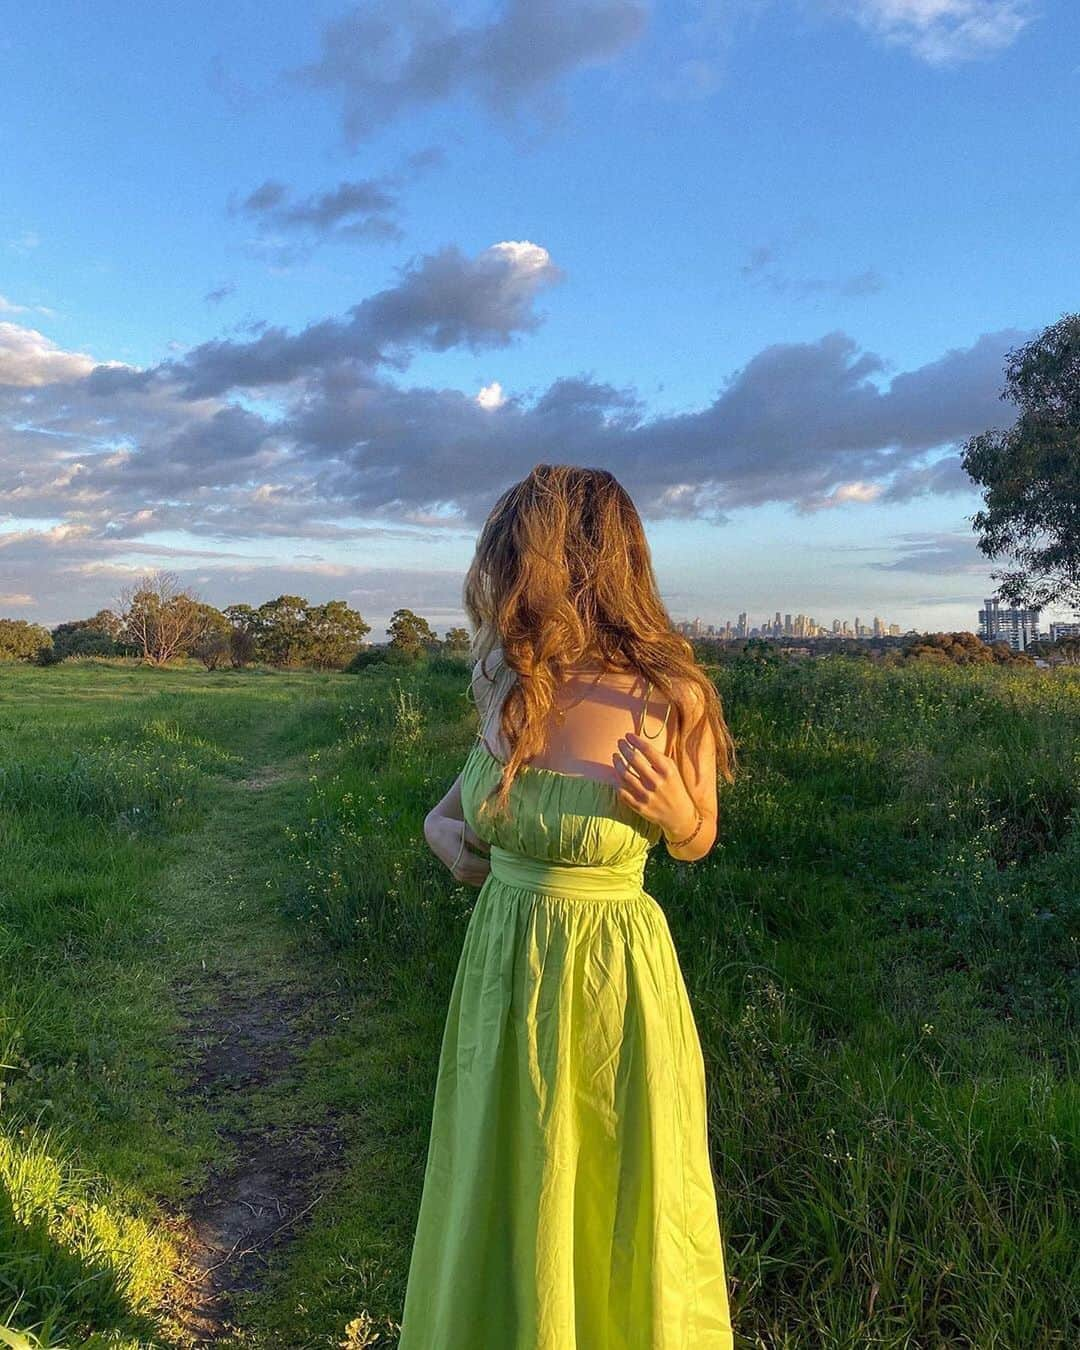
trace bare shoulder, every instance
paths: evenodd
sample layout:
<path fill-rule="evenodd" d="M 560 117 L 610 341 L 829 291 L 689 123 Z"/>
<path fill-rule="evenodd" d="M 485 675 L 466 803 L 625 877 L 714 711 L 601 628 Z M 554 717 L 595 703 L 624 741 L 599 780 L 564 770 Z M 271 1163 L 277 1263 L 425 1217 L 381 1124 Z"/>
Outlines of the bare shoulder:
<path fill-rule="evenodd" d="M 700 805 L 703 800 L 707 810 L 712 810 L 715 802 L 716 760 L 717 748 L 712 726 L 707 716 L 707 700 L 699 682 L 685 677 L 673 681 L 673 698 L 678 716 L 678 725 L 674 729 L 674 756 L 685 782 Z"/>
<path fill-rule="evenodd" d="M 678 733 L 680 740 L 698 723 L 707 710 L 705 696 L 699 683 L 691 678 L 679 677 L 672 682 L 672 700 L 677 717 L 677 726 L 673 729 Z"/>

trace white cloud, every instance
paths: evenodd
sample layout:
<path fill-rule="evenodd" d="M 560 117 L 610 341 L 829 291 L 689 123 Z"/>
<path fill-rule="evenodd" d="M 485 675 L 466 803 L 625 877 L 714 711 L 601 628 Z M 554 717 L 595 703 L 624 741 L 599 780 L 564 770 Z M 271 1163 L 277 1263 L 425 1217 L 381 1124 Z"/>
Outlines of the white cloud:
<path fill-rule="evenodd" d="M 0 321 L 0 384 L 21 387 L 37 387 L 62 381 L 84 378 L 96 365 L 103 364 L 113 367 L 124 367 L 122 362 L 100 363 L 86 354 L 64 351 L 38 330 Z"/>
<path fill-rule="evenodd" d="M 905 46 L 929 64 L 944 65 L 991 55 L 1011 45 L 1032 19 L 1030 0 L 841 0 L 847 12 L 866 29 L 888 42 Z"/>
<path fill-rule="evenodd" d="M 829 492 L 809 498 L 799 504 L 801 511 L 808 512 L 831 508 L 850 503 L 866 504 L 874 501 L 880 497 L 885 490 L 883 483 L 872 483 L 859 480 L 839 484 Z"/>
<path fill-rule="evenodd" d="M 488 251 L 505 260 L 518 274 L 535 273 L 544 273 L 552 266 L 552 260 L 547 249 L 528 240 L 504 241 L 492 245 Z"/>
<path fill-rule="evenodd" d="M 480 389 L 476 397 L 476 401 L 483 409 L 494 410 L 502 406 L 506 401 L 500 381 L 494 381 Z"/>
<path fill-rule="evenodd" d="M 33 606 L 36 602 L 35 598 L 31 595 L 27 593 L 0 593 L 0 605 L 15 607 L 28 607 Z"/>

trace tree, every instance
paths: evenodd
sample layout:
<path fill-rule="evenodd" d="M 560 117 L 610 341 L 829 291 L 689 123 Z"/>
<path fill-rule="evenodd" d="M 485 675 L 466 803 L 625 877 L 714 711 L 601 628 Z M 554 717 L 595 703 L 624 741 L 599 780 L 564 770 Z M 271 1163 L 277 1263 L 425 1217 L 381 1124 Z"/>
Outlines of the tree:
<path fill-rule="evenodd" d="M 742 656 L 760 665 L 776 665 L 780 659 L 777 645 L 761 637 L 748 639 L 742 647 Z"/>
<path fill-rule="evenodd" d="M 1066 665 L 1080 665 L 1080 638 L 1074 637 L 1062 637 L 1054 644 L 1055 652 Z"/>
<path fill-rule="evenodd" d="M 258 630 L 256 642 L 258 655 L 272 664 L 286 667 L 300 664 L 305 657 L 306 629 L 309 606 L 305 598 L 292 595 L 283 595 L 261 605 L 255 613 Z"/>
<path fill-rule="evenodd" d="M 1053 642 L 1043 639 L 1030 644 L 1027 649 L 1029 653 L 1042 659 L 1053 665 L 1061 664 L 1070 665 L 1080 664 L 1080 637 L 1063 636 Z"/>
<path fill-rule="evenodd" d="M 191 591 L 182 587 L 176 573 L 158 572 L 143 576 L 120 594 L 119 607 L 122 624 L 121 640 L 132 645 L 143 660 L 158 667 L 187 651 L 198 636 L 203 618 L 199 601 Z"/>
<path fill-rule="evenodd" d="M 48 630 L 40 625 L 19 619 L 0 619 L 0 660 L 13 660 L 42 661 L 44 653 L 48 652 L 52 645 L 52 637 Z"/>
<path fill-rule="evenodd" d="M 229 656 L 233 668 L 239 669 L 255 661 L 257 654 L 257 643 L 262 624 L 257 611 L 251 606 L 244 603 L 226 607 L 223 613 L 230 626 L 229 637 Z"/>
<path fill-rule="evenodd" d="M 48 659 L 50 664 L 73 657 L 88 656 L 108 657 L 116 655 L 122 650 L 118 640 L 123 626 L 120 617 L 110 610 L 104 609 L 89 618 L 62 623 L 52 629 L 52 649 Z"/>
<path fill-rule="evenodd" d="M 970 477 L 983 487 L 984 508 L 972 518 L 980 550 L 990 558 L 1012 557 L 1015 567 L 992 574 L 1002 599 L 1016 606 L 1043 608 L 1055 603 L 1080 604 L 1080 314 L 1066 315 L 1029 343 L 1007 354 L 1005 371 L 1006 386 L 1001 395 L 1020 409 L 1016 422 L 1006 431 L 988 430 L 968 440 L 961 463 Z"/>
<path fill-rule="evenodd" d="M 461 627 L 447 629 L 443 645 L 444 651 L 448 653 L 463 653 L 468 652 L 471 646 L 471 641 L 468 629 Z"/>
<path fill-rule="evenodd" d="M 437 636 L 426 620 L 406 608 L 395 610 L 387 629 L 390 636 L 390 646 L 403 654 L 416 658 L 426 649 L 432 649 L 438 645 Z"/>
<path fill-rule="evenodd" d="M 1009 664 L 1032 665 L 1034 660 L 1028 653 L 1014 651 L 1005 640 L 988 644 L 970 631 L 919 635 L 903 647 L 903 659 L 932 661 L 941 664 Z"/>
<path fill-rule="evenodd" d="M 99 632 L 107 635 L 115 641 L 119 640 L 123 626 L 122 618 L 111 609 L 103 609 L 98 611 L 89 619 L 85 621 L 87 627 L 92 631 Z"/>
<path fill-rule="evenodd" d="M 209 670 L 215 670 L 221 667 L 230 656 L 230 641 L 231 627 L 224 613 L 212 606 L 201 603 L 197 605 L 196 631 L 189 650 Z"/>
<path fill-rule="evenodd" d="M 311 663 L 321 669 L 343 669 L 360 649 L 363 639 L 371 630 L 360 614 L 339 599 L 320 606 L 310 607 L 307 614 L 306 654 Z"/>

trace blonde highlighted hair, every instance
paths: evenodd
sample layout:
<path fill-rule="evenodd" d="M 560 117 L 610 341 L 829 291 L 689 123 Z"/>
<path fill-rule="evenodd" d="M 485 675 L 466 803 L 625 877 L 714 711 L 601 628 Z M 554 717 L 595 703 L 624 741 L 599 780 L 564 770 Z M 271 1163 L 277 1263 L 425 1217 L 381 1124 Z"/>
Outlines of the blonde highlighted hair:
<path fill-rule="evenodd" d="M 588 658 L 608 668 L 639 673 L 671 701 L 674 718 L 672 754 L 693 753 L 708 726 L 715 736 L 718 774 L 728 783 L 734 779 L 735 748 L 714 683 L 697 662 L 691 644 L 676 632 L 661 600 L 641 519 L 628 493 L 609 471 L 566 465 L 540 464 L 500 496 L 483 526 L 464 585 L 463 603 L 475 630 L 471 656 L 482 663 L 497 646 L 517 678 L 511 685 L 500 710 L 500 731 L 510 751 L 496 788 L 495 809 L 504 811 L 518 768 L 543 749 L 545 723 L 567 670 Z"/>

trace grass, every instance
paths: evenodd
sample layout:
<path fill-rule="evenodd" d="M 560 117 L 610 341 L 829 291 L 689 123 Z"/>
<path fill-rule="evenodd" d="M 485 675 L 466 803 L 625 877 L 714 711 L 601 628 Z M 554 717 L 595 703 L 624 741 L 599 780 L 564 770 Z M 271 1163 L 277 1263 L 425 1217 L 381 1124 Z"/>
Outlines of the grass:
<path fill-rule="evenodd" d="M 266 762 L 282 763 L 317 735 L 327 680 L 322 676 L 242 677 L 181 670 L 156 673 L 101 661 L 43 670 L 0 669 L 0 1124 L 0 1326 L 34 1335 L 35 1346 L 132 1346 L 173 1344 L 168 1313 L 181 1252 L 172 1213 L 225 1155 L 212 1118 L 182 1090 L 192 1065 L 185 1052 L 181 1017 L 228 979 L 261 977 L 294 956 L 294 934 L 278 913 L 281 822 L 262 813 L 240 780 Z M 302 775 L 274 797 L 283 813 L 301 808 L 306 788 Z"/>
<path fill-rule="evenodd" d="M 737 1329 L 747 1347 L 1068 1347 L 1080 1341 L 1080 1245 L 1075 1224 L 1080 1103 L 1076 1040 L 1080 984 L 1080 682 L 1076 672 L 915 666 L 887 669 L 834 657 L 810 663 L 723 666 L 714 672 L 740 748 L 740 779 L 722 794 L 720 838 L 708 860 L 681 865 L 655 849 L 645 879 L 666 912 L 693 1002 L 708 1070 L 711 1142 Z M 287 1093 L 265 1092 L 246 1108 L 266 1119 L 337 1118 L 346 1134 L 346 1163 L 303 1234 L 272 1261 L 264 1287 L 243 1300 L 244 1347 L 392 1347 L 422 1179 L 442 1021 L 475 891 L 456 885 L 422 844 L 421 818 L 456 775 L 473 731 L 464 667 L 326 675 L 141 671 L 93 664 L 0 674 L 0 1063 L 0 1193 L 0 1324 L 35 1333 L 42 1345 L 173 1345 L 160 1309 L 175 1251 L 161 1204 L 190 1194 L 220 1151 L 210 1120 L 178 1092 L 178 1001 L 213 997 L 202 962 L 250 980 L 301 967 L 342 987 L 341 1017 L 311 1044 Z M 266 765 L 290 774 L 257 811 L 239 780 Z"/>
<path fill-rule="evenodd" d="M 712 1147 L 738 1328 L 744 1344 L 772 1347 L 1071 1346 L 1080 1334 L 1080 1245 L 1068 1211 L 1076 1202 L 1079 1107 L 1076 1030 L 1080 974 L 1080 681 L 1073 675 L 915 667 L 887 670 L 844 659 L 796 665 L 723 667 L 715 672 L 740 747 L 741 777 L 723 796 L 720 838 L 709 860 L 686 866 L 654 851 L 646 882 L 667 913 L 698 1019 L 709 1075 Z M 296 859 L 285 901 L 367 998 L 364 1030 L 337 1043 L 365 1139 L 321 1219 L 300 1244 L 256 1315 L 285 1342 L 298 1332 L 291 1308 L 326 1326 L 362 1309 L 387 1330 L 371 1343 L 392 1345 L 423 1167 L 440 1029 L 472 897 L 435 864 L 419 840 L 422 814 L 452 780 L 473 731 L 461 676 L 443 674 L 364 682 L 365 693 L 342 708 L 342 737 L 312 786 L 307 827 L 291 835 Z"/>

